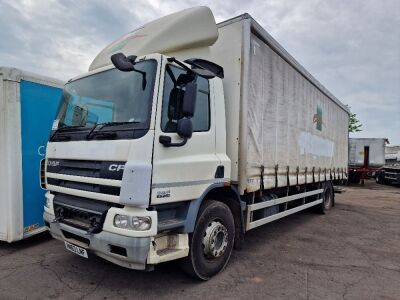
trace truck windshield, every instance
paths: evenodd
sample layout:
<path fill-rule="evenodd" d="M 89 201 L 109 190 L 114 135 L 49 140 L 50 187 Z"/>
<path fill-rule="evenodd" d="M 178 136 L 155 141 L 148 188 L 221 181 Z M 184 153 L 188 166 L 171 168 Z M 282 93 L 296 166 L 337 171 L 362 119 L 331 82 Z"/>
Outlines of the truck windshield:
<path fill-rule="evenodd" d="M 136 71 L 127 72 L 123 72 L 116 69 L 112 69 L 88 76 L 66 84 L 62 96 L 61 103 L 53 129 L 64 136 L 70 134 L 84 131 L 86 132 L 98 124 L 106 123 L 109 125 L 113 123 L 121 126 L 107 126 L 107 131 L 118 130 L 123 126 L 130 126 L 136 129 L 147 129 L 149 128 L 152 99 L 156 72 L 156 60 L 147 60 L 135 64 Z"/>

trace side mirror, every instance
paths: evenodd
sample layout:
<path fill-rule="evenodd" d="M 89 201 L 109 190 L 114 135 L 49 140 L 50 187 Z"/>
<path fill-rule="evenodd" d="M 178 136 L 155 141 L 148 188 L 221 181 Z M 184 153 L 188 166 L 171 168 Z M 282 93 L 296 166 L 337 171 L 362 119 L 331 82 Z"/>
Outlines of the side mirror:
<path fill-rule="evenodd" d="M 135 69 L 134 67 L 136 56 L 130 56 L 126 57 L 123 53 L 116 53 L 111 56 L 111 60 L 113 64 L 117 69 L 121 71 L 126 72 L 134 71 Z"/>
<path fill-rule="evenodd" d="M 177 143 L 172 143 L 171 140 L 172 140 L 170 136 L 166 136 L 162 135 L 159 138 L 159 142 L 165 146 L 166 147 L 175 147 L 184 146 L 187 142 L 188 139 L 191 138 L 193 132 L 193 128 L 191 119 L 185 118 L 183 118 L 178 121 L 177 128 L 177 134 L 183 139 L 181 142 Z"/>
<path fill-rule="evenodd" d="M 197 92 L 197 83 L 193 82 L 186 83 L 184 96 L 183 98 L 182 109 L 183 116 L 189 118 L 193 117 L 195 111 Z"/>
<path fill-rule="evenodd" d="M 191 119 L 185 118 L 181 118 L 183 119 L 178 120 L 177 129 L 177 134 L 184 139 L 188 139 L 192 137 L 193 129 L 192 123 Z"/>
<path fill-rule="evenodd" d="M 190 118 L 193 117 L 195 111 L 197 92 L 197 83 L 193 82 L 188 82 L 185 86 L 185 92 L 182 101 L 182 114 L 183 118 L 179 119 L 177 125 L 177 133 L 183 140 L 178 143 L 172 143 L 170 136 L 165 136 L 163 135 L 159 137 L 159 142 L 166 147 L 175 147 L 182 146 L 186 144 L 188 139 L 192 137 L 193 129 L 192 122 Z"/>

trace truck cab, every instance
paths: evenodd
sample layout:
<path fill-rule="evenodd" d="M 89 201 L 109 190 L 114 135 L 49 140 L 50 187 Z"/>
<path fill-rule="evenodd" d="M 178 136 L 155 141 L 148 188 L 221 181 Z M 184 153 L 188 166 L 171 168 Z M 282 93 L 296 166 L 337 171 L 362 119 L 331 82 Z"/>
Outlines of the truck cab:
<path fill-rule="evenodd" d="M 135 58 L 133 71 L 121 71 L 113 65 L 101 68 L 70 80 L 64 87 L 60 106 L 47 149 L 44 187 L 48 188 L 44 218 L 53 236 L 94 252 L 104 258 L 125 267 L 143 269 L 155 263 L 187 256 L 189 250 L 187 233 L 193 231 L 194 222 L 188 215 L 195 212 L 197 203 L 188 200 L 200 199 L 211 189 L 230 184 L 230 160 L 226 154 L 224 98 L 221 78 L 208 72 L 206 77 L 192 71 L 193 66 L 160 54 L 151 54 Z"/>

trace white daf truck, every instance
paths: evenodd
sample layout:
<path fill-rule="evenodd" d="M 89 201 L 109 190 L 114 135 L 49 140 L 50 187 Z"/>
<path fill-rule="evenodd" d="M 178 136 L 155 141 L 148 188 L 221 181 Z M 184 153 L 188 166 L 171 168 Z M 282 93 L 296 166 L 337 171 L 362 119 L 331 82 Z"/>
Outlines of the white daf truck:
<path fill-rule="evenodd" d="M 64 241 L 67 249 L 85 257 L 95 254 L 121 266 L 133 269 L 150 270 L 158 263 L 179 259 L 186 272 L 205 281 L 225 268 L 235 244 L 239 249 L 246 231 L 313 206 L 324 213 L 334 205 L 332 181 L 346 179 L 348 159 L 348 112 L 345 106 L 330 93 L 291 56 L 255 21 L 247 14 L 216 24 L 209 7 L 197 7 L 167 16 L 145 25 L 113 42 L 98 54 L 90 66 L 89 72 L 72 79 L 65 85 L 61 103 L 48 144 L 42 185 L 47 189 L 44 219 L 53 237 Z"/>

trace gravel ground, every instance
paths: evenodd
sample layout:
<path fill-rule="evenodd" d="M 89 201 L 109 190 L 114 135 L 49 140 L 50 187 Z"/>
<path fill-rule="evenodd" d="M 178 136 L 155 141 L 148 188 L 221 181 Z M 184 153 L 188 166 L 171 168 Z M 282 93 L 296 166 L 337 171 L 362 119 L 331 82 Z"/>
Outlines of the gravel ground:
<path fill-rule="evenodd" d="M 56 298 L 81 299 L 125 299 L 129 298 L 148 299 L 277 299 L 400 299 L 400 187 L 376 185 L 373 181 L 362 187 L 346 187 L 346 192 L 336 195 L 336 206 L 328 215 L 318 215 L 308 211 L 299 213 L 248 232 L 243 250 L 234 252 L 230 262 L 224 272 L 207 282 L 200 282 L 190 279 L 180 271 L 176 263 L 167 263 L 159 266 L 151 273 L 128 270 L 114 265 L 92 255 L 89 259 L 84 259 L 65 251 L 63 243 L 52 239 L 46 234 L 13 244 L 0 243 L 0 299 L 33 299 Z"/>

